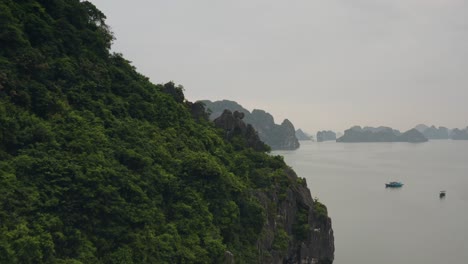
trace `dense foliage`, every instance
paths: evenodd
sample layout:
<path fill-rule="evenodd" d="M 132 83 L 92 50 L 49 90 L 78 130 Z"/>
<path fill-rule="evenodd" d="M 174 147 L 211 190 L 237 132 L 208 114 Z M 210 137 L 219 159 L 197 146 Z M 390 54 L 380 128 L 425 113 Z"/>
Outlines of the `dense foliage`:
<path fill-rule="evenodd" d="M 154 85 L 141 75 L 120 55 L 108 52 L 113 38 L 105 22 L 105 16 L 89 2 L 76 0 L 2 0 L 0 7 L 0 263 L 219 263 L 227 249 L 233 252 L 240 263 L 255 261 L 257 252 L 255 246 L 265 220 L 265 212 L 253 194 L 253 190 L 274 189 L 285 184 L 283 160 L 245 147 L 240 139 L 233 144 L 224 140 L 222 131 L 217 130 L 207 119 L 202 106 L 185 101 L 182 87 L 172 84 Z M 275 246 L 283 251 L 289 239 L 284 231 L 280 230 Z"/>

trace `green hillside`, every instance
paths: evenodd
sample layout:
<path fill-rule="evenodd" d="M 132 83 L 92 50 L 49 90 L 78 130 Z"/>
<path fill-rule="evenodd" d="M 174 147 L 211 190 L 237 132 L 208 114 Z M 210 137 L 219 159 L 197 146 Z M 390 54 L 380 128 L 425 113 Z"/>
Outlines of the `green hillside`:
<path fill-rule="evenodd" d="M 255 196 L 257 191 L 279 193 L 299 183 L 286 177 L 286 166 L 281 157 L 272 157 L 247 147 L 242 136 L 226 141 L 223 137 L 224 133 L 209 122 L 202 106 L 185 101 L 182 87 L 173 84 L 153 85 L 119 54 L 113 54 L 109 51 L 113 37 L 105 23 L 105 16 L 89 2 L 76 0 L 18 1 L 2 0 L 0 8 L 0 263 L 221 263 L 227 250 L 233 253 L 237 263 L 257 263 L 259 258 L 257 246 L 268 213 Z M 288 238 L 285 233 L 282 238 L 287 244 Z M 275 211 L 275 203 L 269 209 Z"/>

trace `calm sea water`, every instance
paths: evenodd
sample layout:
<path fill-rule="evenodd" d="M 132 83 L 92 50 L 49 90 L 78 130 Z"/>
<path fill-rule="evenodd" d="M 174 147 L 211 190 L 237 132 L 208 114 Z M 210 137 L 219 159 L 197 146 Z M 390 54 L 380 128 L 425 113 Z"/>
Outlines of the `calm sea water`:
<path fill-rule="evenodd" d="M 468 141 L 460 141 L 440 140 L 421 144 L 399 143 L 341 143 L 329 142 L 321 143 L 301 141 L 301 148 L 295 151 L 276 151 L 272 154 L 282 155 L 287 163 L 302 177 L 306 178 L 312 195 L 327 205 L 332 221 L 335 234 L 335 264 L 461 264 L 468 263 Z M 399 189 L 385 188 L 385 181 L 402 181 L 405 185 Z M 440 190 L 448 191 L 445 199 L 439 199 Z"/>

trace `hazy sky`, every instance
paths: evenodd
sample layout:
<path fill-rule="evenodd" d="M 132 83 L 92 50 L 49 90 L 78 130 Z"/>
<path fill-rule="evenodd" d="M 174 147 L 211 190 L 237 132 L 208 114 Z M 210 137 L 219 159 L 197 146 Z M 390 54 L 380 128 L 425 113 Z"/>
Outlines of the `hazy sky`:
<path fill-rule="evenodd" d="M 296 126 L 310 132 L 324 129 L 343 130 L 353 125 L 385 125 L 404 130 L 421 123 L 465 128 L 468 124 L 468 0 L 239 0 L 233 1 L 211 0 L 136 0 L 91 0 L 105 15 L 116 37 L 112 50 L 122 53 L 142 73 L 156 83 L 171 81 L 184 86 L 186 97 L 192 101 L 203 99 L 217 100 L 224 99 L 235 100 L 248 109 L 259 108 L 270 112 L 279 124 L 284 117 L 290 119 Z"/>

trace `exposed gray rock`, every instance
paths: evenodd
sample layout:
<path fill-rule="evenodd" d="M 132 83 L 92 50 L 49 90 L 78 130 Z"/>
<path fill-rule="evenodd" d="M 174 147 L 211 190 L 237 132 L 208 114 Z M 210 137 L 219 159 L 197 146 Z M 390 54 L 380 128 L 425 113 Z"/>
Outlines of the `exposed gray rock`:
<path fill-rule="evenodd" d="M 292 169 L 288 168 L 284 171 L 288 184 L 280 183 L 266 190 L 258 190 L 253 193 L 263 208 L 265 208 L 266 220 L 262 228 L 261 236 L 257 242 L 259 258 L 255 263 L 270 264 L 297 263 L 310 264 L 314 263 L 323 264 L 332 263 L 334 258 L 334 237 L 330 218 L 328 217 L 326 207 L 317 201 L 313 200 L 305 179 L 299 178 Z M 260 141 L 252 126 L 244 124 L 241 113 L 225 110 L 221 116 L 214 120 L 216 126 L 226 130 L 226 138 L 230 139 L 238 135 L 245 137 L 254 147 Z M 233 263 L 235 256 L 226 251 L 224 263 Z M 291 129 L 292 124 L 288 124 L 288 120 L 282 124 Z M 250 132 L 249 127 L 254 131 Z"/>
<path fill-rule="evenodd" d="M 296 137 L 299 141 L 304 140 L 313 140 L 313 137 L 312 137 L 300 129 L 297 129 L 295 133 Z"/>
<path fill-rule="evenodd" d="M 280 126 L 276 128 L 278 137 L 276 142 L 277 142 L 276 146 L 281 147 L 281 149 L 285 149 L 292 150 L 299 148 L 300 145 L 298 139 L 296 138 L 294 125 L 287 119 L 285 119 Z"/>
<path fill-rule="evenodd" d="M 247 141 L 247 145 L 252 148 L 256 150 L 261 151 L 269 150 L 269 147 L 262 142 L 254 128 L 250 124 L 246 124 L 242 119 L 244 116 L 244 114 L 237 111 L 233 113 L 229 110 L 225 110 L 222 115 L 214 120 L 215 126 L 220 128 L 224 130 L 226 134 L 226 139 L 231 140 L 234 136 L 239 135 Z"/>
<path fill-rule="evenodd" d="M 267 208 L 273 202 L 279 203 L 278 210 L 274 212 L 267 211 L 267 222 L 264 227 L 264 235 L 262 239 L 258 241 L 258 248 L 263 251 L 260 263 L 272 263 L 276 264 L 289 263 L 318 263 L 323 264 L 328 263 L 332 263 L 334 258 L 334 238 L 331 223 L 331 219 L 327 216 L 325 207 L 317 201 L 314 201 L 306 184 L 305 179 L 299 179 L 293 170 L 289 169 L 286 173 L 293 182 L 301 181 L 303 183 L 291 186 L 282 195 L 281 192 L 257 193 L 258 198 L 262 205 Z M 284 230 L 290 238 L 287 248 L 283 250 L 275 248 L 275 239 L 278 234 L 278 230 Z"/>
<path fill-rule="evenodd" d="M 220 116 L 226 108 L 231 111 L 237 111 L 244 114 L 243 120 L 247 123 L 252 125 L 255 130 L 257 131 L 260 138 L 264 143 L 268 145 L 274 150 L 293 150 L 299 148 L 300 145 L 298 139 L 296 138 L 294 125 L 289 120 L 285 119 L 281 125 L 276 125 L 272 115 L 263 110 L 255 109 L 251 113 L 246 109 L 234 101 L 225 100 L 212 102 L 208 100 L 198 101 L 205 104 L 207 109 L 211 112 L 210 119 L 214 120 Z"/>

